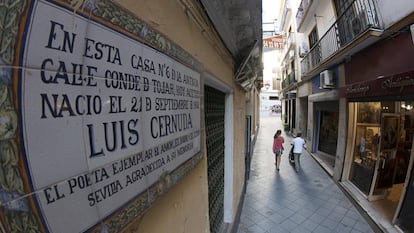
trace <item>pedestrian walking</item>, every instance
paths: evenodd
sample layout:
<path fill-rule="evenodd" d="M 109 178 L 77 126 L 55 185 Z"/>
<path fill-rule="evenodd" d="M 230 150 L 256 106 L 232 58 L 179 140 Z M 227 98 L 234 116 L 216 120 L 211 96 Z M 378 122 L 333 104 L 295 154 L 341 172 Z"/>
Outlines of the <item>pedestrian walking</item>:
<path fill-rule="evenodd" d="M 369 217 L 364 211 L 359 211 L 344 191 L 305 149 L 301 156 L 301 166 L 307 173 L 296 173 L 295 168 L 286 161 L 282 161 L 280 167 L 283 171 L 277 171 L 270 151 L 277 130 L 281 129 L 285 141 L 283 145 L 285 149 L 282 155 L 282 160 L 287 160 L 287 156 L 291 148 L 290 143 L 294 138 L 284 135 L 283 126 L 283 119 L 279 116 L 270 116 L 266 115 L 260 118 L 260 128 L 258 132 L 257 139 L 251 162 L 250 176 L 245 188 L 245 193 L 237 233 L 265 233 L 285 233 L 289 232 L 304 233 L 311 232 L 315 233 L 328 232 L 334 233 L 341 232 L 369 233 L 380 232 Z M 306 141 L 305 148 L 310 146 L 302 132 L 302 136 Z M 289 167 L 294 169 L 285 169 Z"/>
<path fill-rule="evenodd" d="M 278 172 L 280 167 L 281 156 L 283 152 L 284 148 L 283 146 L 284 140 L 283 136 L 281 136 L 281 130 L 277 130 L 274 136 L 273 145 L 273 152 L 275 156 L 275 165 Z"/>
<path fill-rule="evenodd" d="M 305 141 L 302 137 L 301 139 L 302 134 L 301 133 L 297 133 L 296 137 L 292 140 L 291 145 L 293 145 L 293 150 L 295 166 L 296 172 L 299 172 L 300 162 L 300 155 L 302 154 L 305 143 Z"/>

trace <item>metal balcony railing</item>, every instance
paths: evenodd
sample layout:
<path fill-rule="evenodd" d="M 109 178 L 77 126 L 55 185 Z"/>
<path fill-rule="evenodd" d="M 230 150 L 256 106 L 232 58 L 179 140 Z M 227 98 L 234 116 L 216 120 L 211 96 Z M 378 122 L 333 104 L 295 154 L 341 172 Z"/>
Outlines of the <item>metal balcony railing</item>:
<path fill-rule="evenodd" d="M 287 88 L 290 84 L 295 83 L 297 82 L 295 74 L 295 72 L 292 72 L 288 74 L 286 78 L 282 81 L 282 89 L 283 89 Z"/>
<path fill-rule="evenodd" d="M 309 51 L 304 57 L 301 62 L 301 68 L 302 74 L 305 74 L 329 57 L 354 40 L 358 36 L 368 29 L 381 29 L 377 11 L 373 0 L 356 0 L 352 2 L 338 18 L 337 20 L 327 31 L 321 38 Z"/>
<path fill-rule="evenodd" d="M 288 75 L 289 79 L 289 84 L 294 83 L 296 83 L 297 82 L 295 74 L 295 72 L 292 72 Z"/>

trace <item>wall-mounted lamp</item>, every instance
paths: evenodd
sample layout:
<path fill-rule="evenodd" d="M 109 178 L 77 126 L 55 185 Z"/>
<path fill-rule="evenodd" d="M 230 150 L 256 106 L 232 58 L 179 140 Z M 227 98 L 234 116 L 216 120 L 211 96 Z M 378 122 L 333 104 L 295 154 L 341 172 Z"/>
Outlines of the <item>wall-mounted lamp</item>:
<path fill-rule="evenodd" d="M 406 109 L 408 111 L 409 111 L 414 108 L 413 107 L 413 106 L 410 101 L 405 101 L 407 102 L 403 102 L 401 105 L 401 108 Z"/>

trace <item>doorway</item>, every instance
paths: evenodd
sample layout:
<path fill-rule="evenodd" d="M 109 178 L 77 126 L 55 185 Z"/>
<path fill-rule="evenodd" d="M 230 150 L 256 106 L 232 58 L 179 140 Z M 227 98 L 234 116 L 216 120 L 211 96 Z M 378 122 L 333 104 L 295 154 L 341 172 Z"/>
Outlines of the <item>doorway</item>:
<path fill-rule="evenodd" d="M 223 226 L 224 212 L 224 191 L 225 149 L 225 134 L 224 130 L 225 118 L 225 93 L 208 86 L 205 86 L 204 92 L 204 96 L 206 136 L 208 184 L 209 213 L 210 225 L 210 231 L 213 233 L 220 232 Z"/>

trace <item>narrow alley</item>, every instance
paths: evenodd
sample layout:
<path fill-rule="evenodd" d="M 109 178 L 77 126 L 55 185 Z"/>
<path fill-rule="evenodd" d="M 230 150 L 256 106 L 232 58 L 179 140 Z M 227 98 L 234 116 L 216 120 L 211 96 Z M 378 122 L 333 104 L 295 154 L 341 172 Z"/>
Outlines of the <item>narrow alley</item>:
<path fill-rule="evenodd" d="M 381 233 L 414 233 L 414 0 L 179 0 L 173 1 L 121 0 L 0 0 L 0 233 L 265 233 Z M 308 149 L 301 156 L 301 170 L 296 171 L 288 160 L 292 134 L 304 133 Z M 273 136 L 278 129 L 284 130 L 285 148 L 280 169 L 276 169 L 272 150 Z"/>
<path fill-rule="evenodd" d="M 306 150 L 301 156 L 301 169 L 298 174 L 289 162 L 288 153 L 291 147 L 290 143 L 293 138 L 283 133 L 285 151 L 282 156 L 280 171 L 276 171 L 272 149 L 273 135 L 277 129 L 283 129 L 280 114 L 267 114 L 261 117 L 260 129 L 252 157 L 250 179 L 248 180 L 244 202 L 239 224 L 238 233 L 302 233 L 313 232 L 317 233 L 346 232 L 358 233 L 365 232 L 376 232 L 324 170 L 319 166 Z"/>

